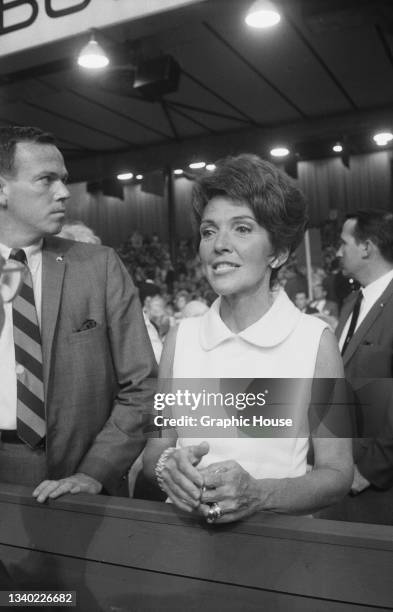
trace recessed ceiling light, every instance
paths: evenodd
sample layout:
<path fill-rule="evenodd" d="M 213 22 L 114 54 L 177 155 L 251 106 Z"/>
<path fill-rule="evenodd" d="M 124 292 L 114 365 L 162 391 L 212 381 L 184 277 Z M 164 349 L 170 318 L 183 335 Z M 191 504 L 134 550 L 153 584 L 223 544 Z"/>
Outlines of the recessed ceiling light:
<path fill-rule="evenodd" d="M 133 173 L 129 172 L 125 172 L 117 175 L 117 179 L 123 181 L 131 180 L 133 177 Z"/>
<path fill-rule="evenodd" d="M 389 142 L 393 140 L 393 134 L 390 132 L 385 132 L 376 133 L 373 137 L 373 139 L 378 146 L 384 146 L 388 144 Z"/>
<path fill-rule="evenodd" d="M 189 168 L 192 169 L 201 169 L 205 167 L 206 165 L 206 163 L 202 161 L 198 162 L 194 162 L 189 164 Z"/>
<path fill-rule="evenodd" d="M 183 170 L 181 169 L 175 169 L 174 172 L 175 175 L 181 175 L 183 174 Z"/>
<path fill-rule="evenodd" d="M 343 151 L 343 147 L 340 143 L 336 143 L 332 148 L 332 150 L 336 153 L 341 153 Z"/>
<path fill-rule="evenodd" d="M 271 148 L 270 155 L 274 157 L 286 157 L 290 152 L 288 148 L 284 147 L 276 147 L 272 149 Z"/>
<path fill-rule="evenodd" d="M 214 171 L 216 169 L 216 165 L 214 164 L 207 164 L 206 166 L 206 170 L 210 171 Z"/>
<path fill-rule="evenodd" d="M 268 0 L 258 0 L 252 4 L 245 18 L 245 21 L 248 26 L 255 28 L 269 28 L 279 23 L 281 19 L 280 13 L 279 12 L 274 4 Z"/>

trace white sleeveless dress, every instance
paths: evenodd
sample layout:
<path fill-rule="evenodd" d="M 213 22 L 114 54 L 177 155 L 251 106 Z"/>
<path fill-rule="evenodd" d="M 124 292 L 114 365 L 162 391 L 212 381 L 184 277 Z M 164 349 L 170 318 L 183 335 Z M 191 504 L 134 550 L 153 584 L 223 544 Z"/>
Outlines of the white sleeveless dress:
<path fill-rule="evenodd" d="M 178 328 L 173 367 L 173 378 L 217 378 L 260 379 L 279 378 L 304 379 L 301 384 L 301 399 L 296 400 L 294 410 L 302 412 L 303 423 L 307 423 L 307 414 L 318 349 L 322 333 L 327 326 L 319 319 L 299 312 L 282 289 L 273 294 L 274 301 L 270 309 L 256 322 L 238 334 L 232 333 L 219 316 L 220 298 L 215 301 L 208 312 L 201 317 L 182 320 Z M 303 426 L 299 437 L 253 438 L 234 428 L 229 437 L 211 438 L 190 438 L 190 429 L 184 430 L 178 428 L 178 447 L 188 446 L 206 440 L 210 446 L 210 450 L 200 464 L 201 468 L 218 461 L 235 460 L 255 478 L 281 478 L 302 476 L 306 471 L 306 461 L 308 446 L 307 432 Z"/>

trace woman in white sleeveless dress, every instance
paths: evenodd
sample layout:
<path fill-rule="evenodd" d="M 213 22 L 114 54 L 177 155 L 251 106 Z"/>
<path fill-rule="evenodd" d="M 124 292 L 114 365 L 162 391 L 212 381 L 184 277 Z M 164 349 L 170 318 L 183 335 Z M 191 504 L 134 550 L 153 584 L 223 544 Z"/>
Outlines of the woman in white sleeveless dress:
<path fill-rule="evenodd" d="M 272 165 L 253 155 L 241 155 L 221 161 L 214 172 L 201 178 L 194 189 L 193 205 L 200 232 L 199 252 L 207 279 L 219 297 L 206 314 L 198 318 L 186 319 L 168 336 L 160 365 L 161 377 L 179 379 L 296 379 L 303 381 L 295 410 L 300 425 L 295 434 L 268 438 L 247 436 L 242 427 L 233 426 L 231 432 L 204 439 L 199 430 L 195 438 L 187 422 L 163 437 L 149 440 L 144 455 L 145 475 L 157 481 L 173 503 L 183 510 L 198 512 L 211 523 L 222 523 L 240 519 L 260 510 L 299 514 L 307 514 L 335 502 L 348 492 L 353 476 L 350 440 L 336 437 L 317 437 L 313 440 L 314 464 L 312 471 L 307 471 L 308 431 L 306 426 L 312 378 L 341 378 L 343 374 L 341 359 L 334 336 L 320 320 L 297 310 L 283 290 L 271 291 L 277 271 L 302 240 L 306 219 L 306 209 L 303 196 L 288 176 Z"/>

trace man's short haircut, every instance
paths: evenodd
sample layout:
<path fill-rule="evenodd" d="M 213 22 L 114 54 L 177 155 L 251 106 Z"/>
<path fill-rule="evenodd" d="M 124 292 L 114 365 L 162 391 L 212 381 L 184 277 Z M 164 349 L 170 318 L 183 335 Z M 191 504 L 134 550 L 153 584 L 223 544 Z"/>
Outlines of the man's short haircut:
<path fill-rule="evenodd" d="M 41 129 L 35 127 L 13 126 L 9 126 L 5 127 L 0 127 L 0 174 L 11 175 L 14 171 L 14 167 L 16 144 L 24 142 L 28 142 L 40 144 L 47 144 L 56 145 L 55 137 L 50 133 L 42 131 Z"/>
<path fill-rule="evenodd" d="M 161 291 L 159 287 L 152 281 L 142 281 L 138 286 L 139 296 L 142 306 L 145 304 L 145 300 L 149 297 L 152 298 L 156 296 L 161 296 Z"/>
<path fill-rule="evenodd" d="M 372 241 L 378 248 L 383 258 L 388 262 L 393 263 L 393 213 L 385 210 L 371 209 L 366 209 L 347 214 L 346 219 L 352 219 L 356 221 L 353 232 L 356 242 L 363 242 L 368 239 Z"/>
<path fill-rule="evenodd" d="M 274 249 L 277 254 L 283 250 L 288 249 L 289 253 L 293 252 L 301 242 L 307 221 L 306 202 L 304 196 L 289 176 L 270 163 L 252 154 L 242 154 L 236 157 L 228 157 L 218 162 L 214 171 L 205 175 L 196 181 L 193 193 L 193 207 L 195 220 L 199 226 L 205 208 L 210 200 L 216 196 L 223 196 L 241 204 L 247 204 L 253 212 L 258 223 L 268 231 Z"/>

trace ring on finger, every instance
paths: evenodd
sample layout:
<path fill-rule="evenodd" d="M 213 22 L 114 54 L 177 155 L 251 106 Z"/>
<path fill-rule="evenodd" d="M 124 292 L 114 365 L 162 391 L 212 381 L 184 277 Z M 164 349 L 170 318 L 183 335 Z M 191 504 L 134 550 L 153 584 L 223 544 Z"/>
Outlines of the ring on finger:
<path fill-rule="evenodd" d="M 223 514 L 222 510 L 218 503 L 214 502 L 210 508 L 206 519 L 207 523 L 212 524 L 216 522 Z"/>

